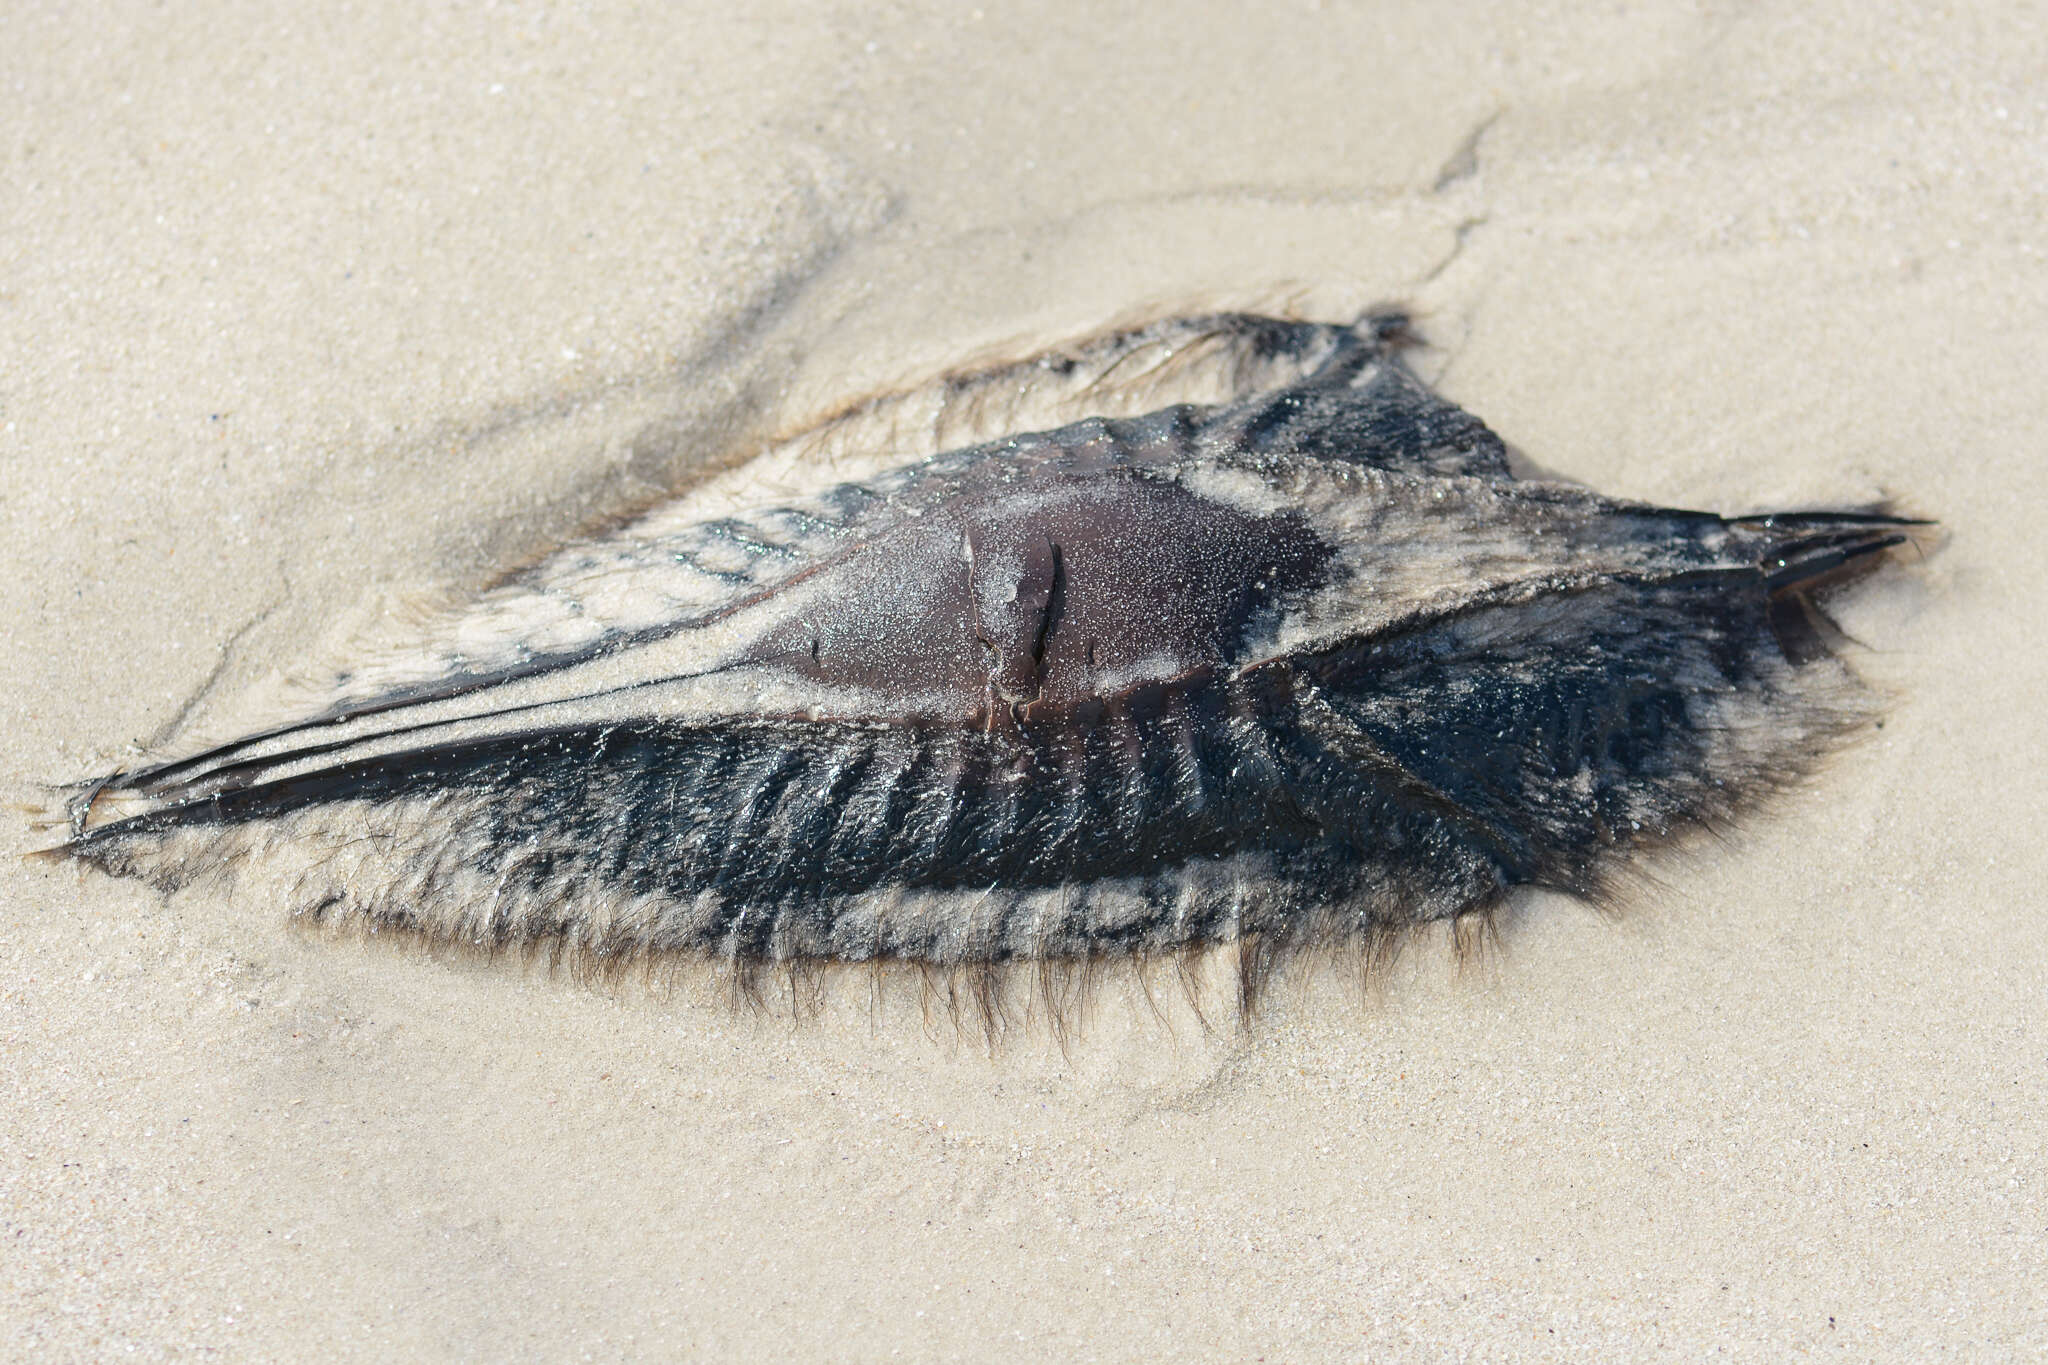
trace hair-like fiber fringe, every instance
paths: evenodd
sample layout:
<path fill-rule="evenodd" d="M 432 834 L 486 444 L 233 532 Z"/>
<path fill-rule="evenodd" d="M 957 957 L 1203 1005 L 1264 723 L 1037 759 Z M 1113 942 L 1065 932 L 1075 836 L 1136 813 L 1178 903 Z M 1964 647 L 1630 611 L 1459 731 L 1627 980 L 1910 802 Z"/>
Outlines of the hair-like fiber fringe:
<path fill-rule="evenodd" d="M 1461 978 L 1511 951 L 1514 892 L 1506 887 L 1488 901 L 1448 919 L 1415 922 L 1339 913 L 1342 907 L 1319 907 L 1300 918 L 1293 933 L 1249 933 L 1221 943 L 1192 943 L 1165 950 L 941 964 L 917 959 L 878 957 L 850 961 L 801 956 L 777 960 L 642 947 L 622 951 L 595 949 L 566 932 L 528 939 L 481 940 L 430 931 L 398 907 L 369 908 L 334 890 L 299 902 L 294 921 L 338 937 L 409 945 L 433 961 L 514 966 L 606 992 L 637 990 L 665 996 L 694 987 L 734 1013 L 801 1026 L 824 1016 L 847 985 L 863 979 L 871 1025 L 879 1029 L 891 1002 L 913 1001 L 928 1036 L 975 1040 L 992 1053 L 1039 1028 L 1064 1052 L 1083 1037 L 1103 989 L 1118 981 L 1134 988 L 1143 1014 L 1171 1033 L 1177 1007 L 1206 1035 L 1253 1029 L 1277 986 L 1350 976 L 1362 1003 L 1377 1000 L 1419 937 L 1441 938 L 1452 970 Z M 1682 864 L 1702 843 L 1732 844 L 1735 822 L 1756 816 L 1812 782 L 1824 759 L 1866 733 L 1878 712 L 1874 693 L 1863 690 L 1858 706 L 1835 697 L 1834 721 L 1780 767 L 1719 805 L 1678 820 L 1655 843 L 1653 862 Z M 166 895 L 188 891 L 230 894 L 245 877 L 254 847 L 203 858 L 153 860 L 126 867 L 108 850 L 108 870 L 134 872 Z M 1644 861 L 1608 858 L 1593 883 L 1565 893 L 1605 917 L 1619 918 L 1644 898 L 1671 894 L 1670 882 Z M 31 857 L 69 861 L 70 851 L 59 847 Z M 341 841 L 344 846 L 378 843 L 377 833 Z"/>

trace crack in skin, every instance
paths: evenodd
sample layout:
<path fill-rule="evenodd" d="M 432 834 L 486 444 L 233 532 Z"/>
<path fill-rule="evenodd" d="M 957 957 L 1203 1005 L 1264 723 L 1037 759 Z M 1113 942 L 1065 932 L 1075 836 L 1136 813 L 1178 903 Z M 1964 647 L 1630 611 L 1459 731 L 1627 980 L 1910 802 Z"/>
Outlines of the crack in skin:
<path fill-rule="evenodd" d="M 1050 539 L 1038 538 L 1027 541 L 1023 571 L 1011 588 L 1008 601 L 1023 604 L 1028 631 L 1028 651 L 1003 648 L 989 619 L 976 569 L 985 559 L 976 552 L 976 535 L 971 528 L 963 539 L 963 556 L 967 564 L 967 593 L 976 605 L 974 635 L 988 657 L 988 676 L 986 690 L 987 730 L 995 729 L 999 716 L 1019 737 L 1024 734 L 1023 712 L 1040 698 L 1043 690 L 1045 650 L 1059 612 L 1064 576 L 1061 547 Z"/>

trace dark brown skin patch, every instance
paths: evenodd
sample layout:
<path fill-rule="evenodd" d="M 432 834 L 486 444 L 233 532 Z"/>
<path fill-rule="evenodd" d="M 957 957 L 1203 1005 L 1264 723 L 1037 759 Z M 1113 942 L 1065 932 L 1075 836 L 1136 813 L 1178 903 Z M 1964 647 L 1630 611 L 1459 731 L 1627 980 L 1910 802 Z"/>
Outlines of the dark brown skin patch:
<path fill-rule="evenodd" d="M 923 718 L 978 728 L 1020 723 L 1036 727 L 1090 721 L 1129 693 L 1135 681 L 1167 683 L 1220 665 L 1240 648 L 1249 625 L 1274 603 L 1315 584 L 1330 553 L 1295 516 L 1257 516 L 1193 495 L 1176 484 L 1134 475 L 1080 478 L 1064 470 L 964 498 L 865 544 L 846 567 L 833 609 L 783 626 L 745 656 L 746 661 L 821 682 L 906 697 L 937 689 L 944 699 Z"/>

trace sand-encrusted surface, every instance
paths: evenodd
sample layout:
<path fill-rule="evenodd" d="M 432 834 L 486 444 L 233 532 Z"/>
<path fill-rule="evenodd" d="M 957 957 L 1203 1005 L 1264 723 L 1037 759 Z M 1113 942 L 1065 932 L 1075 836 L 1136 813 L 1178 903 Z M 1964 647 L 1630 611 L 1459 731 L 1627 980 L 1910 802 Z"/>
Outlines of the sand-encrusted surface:
<path fill-rule="evenodd" d="M 1066 1046 L 1027 1026 L 992 1057 L 913 981 L 836 983 L 817 1018 L 735 1013 L 714 981 L 603 982 L 306 931 L 260 900 L 196 888 L 178 895 L 6 856 L 0 884 L 0 1343 L 36 1358 L 1190 1357 L 2007 1356 L 2048 1351 L 2048 895 L 2043 494 L 2048 487 L 2047 27 L 2032 8 L 1985 4 L 1900 20 L 1831 1 L 1759 11 L 1312 4 L 1078 16 L 1060 7 L 756 7 L 729 19 L 636 10 L 15 6 L 0 47 L 0 555 L 6 556 L 0 776 L 19 803 L 157 745 L 234 732 L 376 610 L 449 600 L 845 401 L 941 369 L 1165 308 L 1255 306 L 1337 318 L 1398 298 L 1436 344 L 1416 368 L 1542 466 L 1616 494 L 1727 511 L 1889 499 L 1944 523 L 1947 546 L 1844 605 L 1857 670 L 1897 696 L 1885 727 L 1775 812 L 1657 869 L 1620 921 L 1537 897 L 1476 967 L 1424 942 L 1366 996 L 1336 968 L 1279 990 L 1254 1029 L 1203 1034 L 1166 982 L 1163 1024 L 1130 978 L 1109 976 Z M 0 827 L 8 855 L 50 841 L 22 816 Z"/>

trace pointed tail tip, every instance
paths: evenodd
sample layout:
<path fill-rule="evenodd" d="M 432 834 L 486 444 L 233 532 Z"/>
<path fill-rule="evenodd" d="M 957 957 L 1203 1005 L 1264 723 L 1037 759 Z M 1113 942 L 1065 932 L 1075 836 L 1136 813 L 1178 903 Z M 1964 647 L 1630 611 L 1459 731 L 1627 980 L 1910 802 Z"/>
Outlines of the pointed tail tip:
<path fill-rule="evenodd" d="M 1812 594 L 1862 577 L 1880 567 L 1891 551 L 1910 546 L 1924 556 L 1940 544 L 1939 523 L 1926 519 L 1897 516 L 1887 512 L 1800 513 L 1745 519 L 1746 524 L 1770 534 L 1770 543 L 1761 556 L 1759 566 L 1773 595 L 1791 591 Z"/>
<path fill-rule="evenodd" d="M 1874 573 L 1900 548 L 1911 547 L 1924 556 L 1940 544 L 1939 524 L 1931 520 L 1899 516 L 1887 509 L 1863 511 L 1782 513 L 1736 520 L 1769 536 L 1757 563 L 1766 583 L 1770 626 L 1785 657 L 1797 666 L 1830 657 L 1847 638 L 1817 600 L 1824 594 Z"/>

